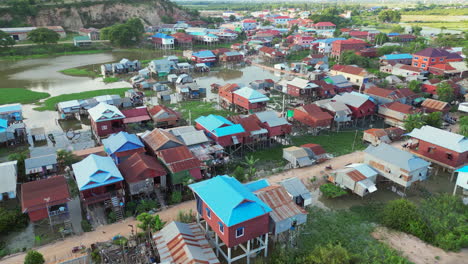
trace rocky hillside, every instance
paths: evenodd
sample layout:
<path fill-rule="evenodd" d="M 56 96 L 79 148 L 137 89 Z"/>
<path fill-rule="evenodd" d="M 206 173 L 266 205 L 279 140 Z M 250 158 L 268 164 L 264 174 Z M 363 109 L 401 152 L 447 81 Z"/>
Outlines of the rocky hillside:
<path fill-rule="evenodd" d="M 19 13 L 13 8 L 6 10 L 2 10 L 0 18 L 3 24 L 20 20 L 24 23 L 33 26 L 61 26 L 70 31 L 75 31 L 83 27 L 95 27 L 99 28 L 111 25 L 119 22 L 123 22 L 128 19 L 134 17 L 140 17 L 145 25 L 157 25 L 161 23 L 167 23 L 171 21 L 184 20 L 188 20 L 192 18 L 188 13 L 174 5 L 170 1 L 164 0 L 140 1 L 130 1 L 93 2 L 69 4 L 36 6 L 32 11 Z"/>

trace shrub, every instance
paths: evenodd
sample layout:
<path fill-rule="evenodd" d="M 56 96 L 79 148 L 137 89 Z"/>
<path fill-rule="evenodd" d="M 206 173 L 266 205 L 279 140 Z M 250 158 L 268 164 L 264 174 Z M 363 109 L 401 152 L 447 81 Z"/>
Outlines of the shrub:
<path fill-rule="evenodd" d="M 181 191 L 176 191 L 172 192 L 172 193 L 170 197 L 170 204 L 177 204 L 181 202 L 182 200 L 182 195 Z"/>
<path fill-rule="evenodd" d="M 156 209 L 158 206 L 158 202 L 154 200 L 141 200 L 139 204 L 137 205 L 135 210 L 136 214 L 140 214 L 152 210 Z"/>
<path fill-rule="evenodd" d="M 26 215 L 22 214 L 21 210 L 18 208 L 11 210 L 0 207 L 0 234 L 6 234 L 12 231 L 13 231 L 26 227 L 28 222 Z"/>
<path fill-rule="evenodd" d="M 305 258 L 303 263 L 312 264 L 347 264 L 352 263 L 352 257 L 350 253 L 344 248 L 340 244 L 336 245 L 328 244 L 324 246 L 317 247 L 312 251 L 310 255 Z"/>
<path fill-rule="evenodd" d="M 45 263 L 45 260 L 42 254 L 36 251 L 32 250 L 27 252 L 25 259 L 24 264 L 41 264 Z"/>
<path fill-rule="evenodd" d="M 90 224 L 88 220 L 82 220 L 81 222 L 81 226 L 84 232 L 89 232 L 93 230 L 91 229 L 93 229 L 91 224 Z"/>
<path fill-rule="evenodd" d="M 246 180 L 244 168 L 240 167 L 242 166 L 237 166 L 233 173 L 233 176 L 240 182 L 244 182 Z"/>
<path fill-rule="evenodd" d="M 336 198 L 344 195 L 348 193 L 347 192 L 341 188 L 331 183 L 327 183 L 320 186 L 320 190 L 325 197 L 330 198 Z"/>
<path fill-rule="evenodd" d="M 182 211 L 179 211 L 177 217 L 177 221 L 184 223 L 191 223 L 195 222 L 196 218 L 195 213 L 194 213 L 191 208 L 190 210 L 186 212 Z"/>
<path fill-rule="evenodd" d="M 117 219 L 115 212 L 110 212 L 107 217 L 108 223 L 114 223 L 118 220 Z"/>

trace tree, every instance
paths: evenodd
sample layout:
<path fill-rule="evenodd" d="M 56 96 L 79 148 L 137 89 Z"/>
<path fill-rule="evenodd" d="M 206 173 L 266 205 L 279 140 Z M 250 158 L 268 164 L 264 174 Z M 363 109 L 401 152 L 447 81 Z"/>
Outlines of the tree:
<path fill-rule="evenodd" d="M 433 127 L 440 128 L 442 127 L 443 120 L 442 119 L 442 113 L 440 112 L 434 112 L 423 116 L 425 117 L 423 118 L 425 125 L 428 125 Z"/>
<path fill-rule="evenodd" d="M 420 93 L 421 91 L 421 82 L 417 80 L 413 80 L 408 83 L 408 88 L 415 93 Z"/>
<path fill-rule="evenodd" d="M 232 15 L 229 16 L 229 21 L 235 21 L 236 20 L 236 16 Z"/>
<path fill-rule="evenodd" d="M 249 180 L 251 180 L 255 175 L 256 171 L 255 164 L 260 160 L 254 158 L 253 155 L 251 155 L 245 157 L 245 162 L 242 163 L 248 167 L 247 173 L 248 179 Z"/>
<path fill-rule="evenodd" d="M 127 25 L 131 28 L 134 34 L 137 41 L 140 41 L 144 32 L 145 32 L 143 23 L 142 22 L 140 18 L 132 18 L 128 20 L 124 23 Z"/>
<path fill-rule="evenodd" d="M 424 225 L 415 204 L 405 199 L 397 199 L 389 202 L 384 208 L 382 214 L 382 222 L 385 226 L 401 231 L 413 234 L 413 231 L 416 231 L 418 229 L 427 229 L 421 226 L 425 226 Z"/>
<path fill-rule="evenodd" d="M 75 163 L 79 161 L 80 159 L 70 151 L 62 149 L 61 149 L 57 151 L 57 160 L 59 167 L 63 170 L 65 167 L 70 166 Z"/>
<path fill-rule="evenodd" d="M 29 179 L 26 178 L 25 171 L 25 166 L 24 161 L 27 157 L 28 159 L 28 154 L 27 150 L 22 152 L 15 153 L 8 155 L 8 160 L 11 161 L 17 161 L 18 181 L 21 182 L 25 182 Z"/>
<path fill-rule="evenodd" d="M 99 35 L 101 40 L 109 40 L 110 32 L 110 30 L 113 28 L 111 27 L 105 27 L 101 29 L 100 28 L 100 33 Z"/>
<path fill-rule="evenodd" d="M 440 28 L 440 34 L 442 34 L 444 30 L 448 29 L 446 28 L 448 27 L 442 26 Z"/>
<path fill-rule="evenodd" d="M 388 38 L 387 34 L 383 33 L 380 33 L 375 36 L 375 44 L 380 45 L 381 45 L 386 42 L 388 42 L 389 38 Z"/>
<path fill-rule="evenodd" d="M 266 20 L 262 22 L 262 26 L 270 26 L 272 24 L 271 21 L 267 20 Z"/>
<path fill-rule="evenodd" d="M 33 250 L 31 250 L 27 252 L 24 262 L 24 264 L 41 264 L 45 263 L 45 260 L 42 254 L 37 251 Z"/>
<path fill-rule="evenodd" d="M 303 263 L 306 264 L 347 264 L 352 263 L 352 257 L 350 253 L 344 248 L 340 244 L 336 245 L 330 243 L 325 246 L 321 246 L 317 247 L 304 259 Z"/>
<path fill-rule="evenodd" d="M 413 131 L 413 129 L 417 128 L 421 128 L 425 123 L 422 114 L 418 113 L 414 113 L 416 114 L 408 114 L 404 121 L 404 126 L 405 130 L 409 132 Z"/>
<path fill-rule="evenodd" d="M 146 232 L 156 232 L 162 229 L 166 223 L 160 219 L 159 215 L 152 215 L 148 213 L 140 213 L 142 214 L 138 215 L 136 219 L 140 222 L 137 226 Z"/>
<path fill-rule="evenodd" d="M 468 137 L 468 116 L 464 116 L 460 118 L 459 123 L 460 127 L 460 131 L 459 131 L 463 136 Z"/>
<path fill-rule="evenodd" d="M 109 32 L 109 40 L 110 40 L 112 44 L 119 46 L 126 47 L 130 46 L 134 44 L 136 39 L 135 34 L 133 30 L 129 25 L 123 24 L 120 24 L 112 26 Z"/>
<path fill-rule="evenodd" d="M 411 30 L 414 35 L 419 36 L 421 35 L 422 27 L 415 25 L 411 27 Z"/>
<path fill-rule="evenodd" d="M 451 102 L 455 97 L 454 90 L 452 86 L 448 83 L 446 82 L 442 82 L 437 85 L 436 92 L 439 100 L 446 102 Z"/>
<path fill-rule="evenodd" d="M 403 33 L 405 32 L 405 28 L 399 25 L 395 25 L 397 26 L 393 26 L 391 29 L 391 32 L 399 33 Z"/>
<path fill-rule="evenodd" d="M 5 49 L 9 48 L 15 44 L 15 40 L 9 34 L 5 32 L 0 30 L 0 48 L 1 46 L 4 50 Z"/>
<path fill-rule="evenodd" d="M 60 35 L 56 32 L 52 30 L 45 28 L 38 28 L 33 30 L 28 33 L 27 38 L 35 43 L 40 44 L 50 44 L 57 43 L 60 37 Z"/>
<path fill-rule="evenodd" d="M 244 182 L 246 177 L 245 176 L 245 172 L 243 167 L 239 166 L 237 166 L 233 173 L 234 177 L 240 182 Z"/>
<path fill-rule="evenodd" d="M 320 188 L 319 188 L 323 195 L 328 198 L 336 198 L 347 194 L 347 192 L 338 186 L 332 183 L 328 183 L 321 185 Z"/>
<path fill-rule="evenodd" d="M 391 10 L 382 10 L 378 15 L 379 22 L 380 21 L 386 23 L 393 23 L 400 22 L 401 18 L 401 14 L 399 11 Z"/>

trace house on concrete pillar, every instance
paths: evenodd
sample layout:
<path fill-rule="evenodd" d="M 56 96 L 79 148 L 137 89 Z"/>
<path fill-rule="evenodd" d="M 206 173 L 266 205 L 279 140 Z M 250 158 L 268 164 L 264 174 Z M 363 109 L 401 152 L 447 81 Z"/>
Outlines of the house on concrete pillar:
<path fill-rule="evenodd" d="M 284 137 L 286 135 L 290 134 L 292 129 L 292 125 L 283 117 L 282 117 L 280 113 L 270 110 L 268 111 L 259 112 L 255 113 L 256 116 L 260 122 L 260 126 L 268 130 L 268 138 L 280 137 Z"/>
<path fill-rule="evenodd" d="M 364 163 L 368 164 L 382 176 L 395 183 L 405 188 L 410 187 L 414 182 L 426 180 L 430 164 L 430 163 L 410 153 L 387 144 L 383 143 L 377 146 L 369 146 L 364 152 Z"/>
<path fill-rule="evenodd" d="M 262 201 L 236 179 L 227 175 L 222 175 L 197 183 L 188 186 L 193 191 L 196 201 L 197 221 L 203 220 L 205 223 L 205 232 L 213 231 L 215 235 L 215 239 L 216 255 L 220 253 L 226 259 L 227 263 L 231 263 L 239 259 L 246 258 L 246 262 L 250 264 L 250 259 L 251 255 L 256 254 L 264 250 L 264 255 L 267 255 L 270 218 L 269 214 L 273 211 L 269 206 Z M 239 251 L 238 255 L 234 256 L 232 248 L 238 246 Z M 220 197 L 229 197 L 229 199 L 220 199 Z"/>
<path fill-rule="evenodd" d="M 110 134 L 117 133 L 124 130 L 124 121 L 125 117 L 121 111 L 115 106 L 104 103 L 100 103 L 92 108 L 88 110 L 90 117 L 91 125 L 93 133 L 97 137 L 105 137 Z"/>
<path fill-rule="evenodd" d="M 461 187 L 464 193 L 468 191 L 468 165 L 465 166 L 455 171 L 456 172 L 458 173 L 456 182 L 455 187 L 453 193 L 455 196 L 457 189 L 457 187 Z"/>
<path fill-rule="evenodd" d="M 5 198 L 8 199 L 12 199 L 16 198 L 17 172 L 17 161 L 15 160 L 16 161 L 12 161 L 0 163 L 0 172 L 1 170 L 2 174 L 0 177 L 0 202 L 4 200 Z"/>
<path fill-rule="evenodd" d="M 91 154 L 86 158 L 79 162 L 72 165 L 72 167 L 77 184 L 80 193 L 80 197 L 84 205 L 87 206 L 98 203 L 103 203 L 106 201 L 111 201 L 114 206 L 118 207 L 120 199 L 123 197 L 123 181 L 124 179 L 111 157 L 104 157 Z M 115 199 L 116 204 L 113 203 Z"/>
<path fill-rule="evenodd" d="M 352 111 L 352 115 L 353 119 L 363 118 L 365 117 L 374 115 L 376 110 L 376 104 L 371 100 L 369 96 L 355 92 L 349 93 L 344 93 L 340 95 L 336 95 L 332 100 L 338 101 L 343 103 Z"/>
<path fill-rule="evenodd" d="M 234 123 L 221 116 L 211 114 L 207 116 L 201 116 L 195 120 L 196 126 L 197 129 L 205 131 L 208 137 L 212 139 L 220 145 L 224 147 L 237 145 L 243 143 L 243 140 L 245 131 L 241 124 L 234 124 Z"/>
<path fill-rule="evenodd" d="M 69 191 L 67 182 L 64 176 L 56 176 L 45 179 L 25 183 L 21 185 L 21 200 L 22 212 L 28 214 L 29 218 L 32 222 L 36 222 L 47 219 L 51 225 L 62 223 L 69 219 L 69 211 L 68 202 L 72 200 Z"/>
<path fill-rule="evenodd" d="M 113 159 L 116 164 L 118 164 L 125 160 L 133 154 L 136 153 L 141 153 L 145 152 L 144 144 L 141 141 L 136 135 L 125 132 L 118 132 L 120 133 L 110 135 L 108 138 L 102 140 L 103 145 L 105 150 L 109 156 Z"/>
<path fill-rule="evenodd" d="M 301 106 L 294 109 L 294 114 L 293 118 L 298 122 L 303 125 L 308 129 L 312 129 L 316 131 L 325 130 L 330 129 L 334 118 L 332 115 L 325 111 L 323 111 L 320 107 L 315 104 L 308 104 Z"/>

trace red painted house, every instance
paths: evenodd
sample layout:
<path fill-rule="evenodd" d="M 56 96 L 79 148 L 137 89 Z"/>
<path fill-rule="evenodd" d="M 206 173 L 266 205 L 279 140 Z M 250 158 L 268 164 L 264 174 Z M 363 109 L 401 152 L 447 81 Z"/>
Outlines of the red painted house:
<path fill-rule="evenodd" d="M 269 110 L 271 111 L 265 111 L 256 113 L 255 115 L 260 122 L 260 126 L 267 129 L 269 138 L 280 136 L 280 137 L 291 133 L 292 129 L 292 125 L 283 117 L 279 113 Z"/>
<path fill-rule="evenodd" d="M 377 54 L 377 49 L 375 48 L 365 48 L 360 50 L 355 53 L 356 54 L 360 56 L 367 57 L 371 58 L 379 56 Z"/>
<path fill-rule="evenodd" d="M 229 52 L 224 52 L 224 53 L 219 55 L 219 61 L 224 62 L 240 62 L 244 60 L 244 56 L 240 53 L 236 51 L 227 51 Z"/>
<path fill-rule="evenodd" d="M 228 249 L 228 254 L 221 252 L 223 256 L 227 259 L 228 263 L 232 262 L 231 248 L 238 245 L 248 243 L 248 246 L 243 245 L 244 249 L 248 247 L 252 250 L 256 250 L 254 247 L 250 248 L 250 241 L 257 238 L 262 239 L 266 236 L 266 242 L 257 249 L 259 251 L 264 249 L 266 254 L 270 221 L 269 213 L 273 210 L 263 202 L 236 179 L 226 175 L 218 176 L 202 182 L 189 185 L 193 192 L 195 197 L 196 203 L 197 219 L 202 218 L 215 234 L 216 240 L 220 239 Z M 220 199 L 220 197 L 229 197 L 229 199 Z M 221 247 L 218 243 L 215 247 L 219 248 Z"/>
<path fill-rule="evenodd" d="M 421 91 L 432 94 L 433 95 L 437 95 L 437 87 L 442 81 L 438 79 L 431 79 L 424 81 L 421 86 Z M 448 81 L 443 81 L 449 84 L 453 89 L 455 96 L 458 96 L 460 93 L 460 87 L 454 82 L 450 80 L 446 80 Z"/>
<path fill-rule="evenodd" d="M 284 53 L 282 53 L 282 52 L 272 48 L 264 46 L 265 47 L 260 48 L 259 51 L 260 55 L 261 55 L 273 60 L 279 60 L 284 58 Z"/>
<path fill-rule="evenodd" d="M 155 125 L 155 127 L 162 128 L 167 128 L 177 126 L 177 125 L 181 119 L 181 114 L 178 112 L 166 106 L 162 105 L 158 105 L 148 108 L 148 111 Z"/>
<path fill-rule="evenodd" d="M 427 48 L 425 49 L 413 54 L 412 66 L 418 67 L 427 70 L 430 66 L 440 64 L 445 64 L 449 62 L 463 61 L 463 58 L 458 54 L 449 52 L 443 49 L 437 48 Z"/>
<path fill-rule="evenodd" d="M 352 111 L 352 115 L 353 119 L 363 118 L 364 117 L 374 115 L 376 110 L 376 104 L 371 100 L 369 96 L 355 92 L 345 93 L 340 95 L 336 95 L 333 100 L 341 102 L 345 104 Z"/>
<path fill-rule="evenodd" d="M 329 98 L 330 98 L 336 95 L 336 93 L 339 89 L 336 85 L 327 83 L 326 81 L 322 80 L 318 80 L 316 81 L 311 81 L 314 83 L 319 86 L 318 87 L 317 92 L 317 96 L 322 99 Z"/>
<path fill-rule="evenodd" d="M 301 106 L 294 109 L 294 114 L 293 118 L 302 124 L 313 128 L 328 129 L 330 128 L 334 117 L 328 113 L 322 110 L 321 108 L 314 104 L 308 104 Z"/>
<path fill-rule="evenodd" d="M 22 212 L 28 214 L 29 218 L 33 223 L 41 220 L 46 219 L 50 216 L 52 221 L 58 218 L 68 217 L 68 203 L 71 199 L 67 182 L 64 176 L 57 176 L 25 183 L 21 184 L 21 200 Z"/>
<path fill-rule="evenodd" d="M 93 132 L 97 137 L 105 137 L 110 134 L 117 133 L 124 130 L 124 122 L 125 116 L 117 107 L 103 103 L 99 103 L 98 105 L 88 110 L 89 115 Z"/>
<path fill-rule="evenodd" d="M 296 77 L 290 81 L 287 82 L 287 94 L 288 94 L 295 97 L 300 97 L 306 99 L 312 99 L 316 97 L 317 97 L 317 93 L 318 87 L 315 83 L 309 80 L 304 79 Z"/>
<path fill-rule="evenodd" d="M 125 124 L 139 124 L 144 123 L 151 120 L 151 118 L 148 113 L 146 107 L 141 107 L 137 108 L 123 110 L 121 111 L 124 116 L 125 116 L 124 123 Z"/>
<path fill-rule="evenodd" d="M 234 123 L 221 116 L 211 114 L 207 116 L 201 116 L 195 120 L 196 125 L 194 126 L 199 130 L 203 130 L 207 135 L 210 138 L 216 142 L 220 145 L 224 147 L 242 144 L 244 136 L 245 131 L 241 124 L 234 124 Z"/>
<path fill-rule="evenodd" d="M 302 47 L 307 47 L 311 45 L 311 44 L 315 39 L 315 37 L 311 36 L 303 35 L 299 35 L 297 36 L 296 36 L 293 43 L 297 45 L 304 46 Z"/>
<path fill-rule="evenodd" d="M 368 43 L 362 40 L 358 39 L 348 39 L 346 40 L 338 40 L 333 42 L 332 45 L 331 56 L 334 57 L 340 57 L 343 52 L 348 50 L 357 51 L 367 48 L 369 45 Z"/>
<path fill-rule="evenodd" d="M 461 167 L 468 164 L 468 138 L 458 134 L 426 125 L 418 129 L 415 129 L 407 135 L 411 137 L 411 143 L 410 148 L 412 152 L 430 161 L 449 168 L 454 169 Z"/>
<path fill-rule="evenodd" d="M 190 151 L 187 146 L 183 145 L 178 147 L 165 149 L 156 152 L 156 154 L 161 163 L 165 165 L 168 170 L 170 174 L 170 184 L 172 185 L 183 184 L 186 178 L 191 178 L 195 180 L 202 180 L 201 164 L 200 160 L 195 157 Z"/>
<path fill-rule="evenodd" d="M 185 33 L 179 32 L 178 32 L 171 35 L 175 40 L 175 44 L 176 44 L 180 46 L 191 46 L 193 41 L 193 37 L 190 35 Z"/>
<path fill-rule="evenodd" d="M 244 133 L 244 138 L 243 142 L 246 143 L 251 143 L 266 140 L 268 137 L 268 130 L 265 129 L 260 126 L 261 122 L 260 121 L 257 117 L 256 115 L 250 115 L 246 116 L 240 115 L 236 115 L 238 116 L 232 116 L 228 118 L 231 121 L 236 124 L 241 124 L 244 129 L 247 133 Z"/>
<path fill-rule="evenodd" d="M 243 112 L 251 113 L 255 112 L 264 111 L 269 100 L 269 98 L 265 95 L 256 90 L 249 87 L 243 87 L 233 92 L 233 104 L 237 107 L 235 108 Z"/>
<path fill-rule="evenodd" d="M 240 86 L 236 84 L 229 84 L 229 83 L 222 86 L 218 87 L 218 93 L 221 99 L 221 106 L 228 108 L 232 103 L 233 105 L 234 98 L 233 100 L 234 91 L 240 89 Z"/>

